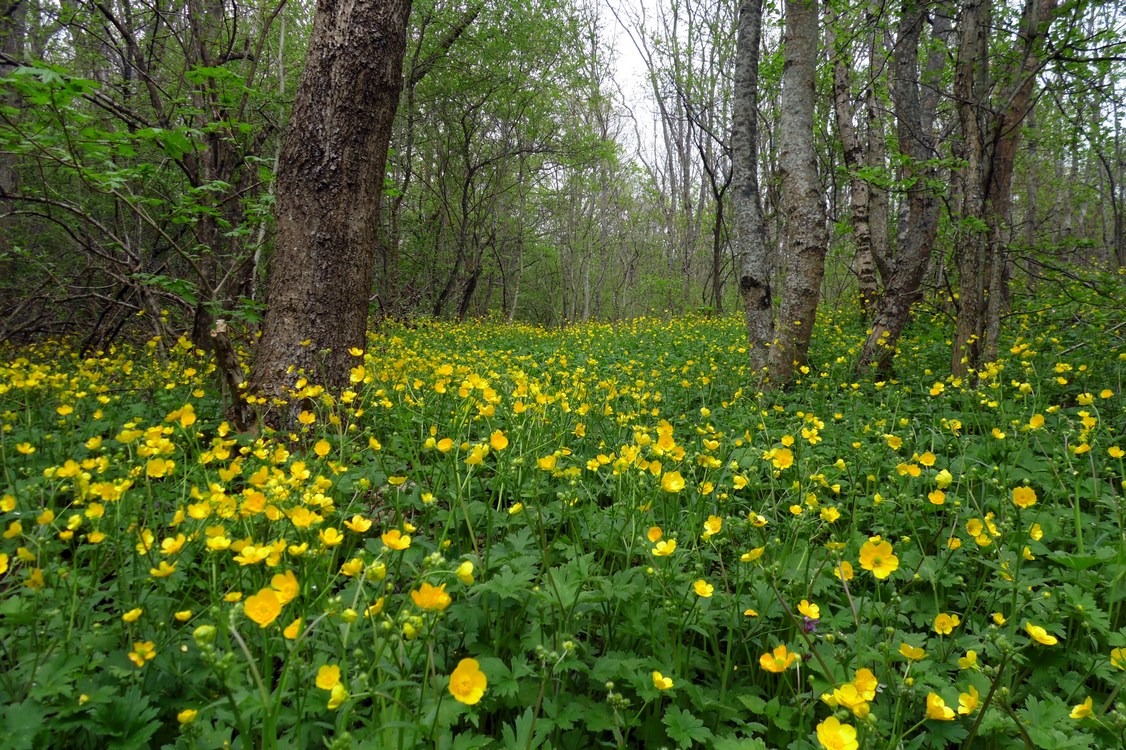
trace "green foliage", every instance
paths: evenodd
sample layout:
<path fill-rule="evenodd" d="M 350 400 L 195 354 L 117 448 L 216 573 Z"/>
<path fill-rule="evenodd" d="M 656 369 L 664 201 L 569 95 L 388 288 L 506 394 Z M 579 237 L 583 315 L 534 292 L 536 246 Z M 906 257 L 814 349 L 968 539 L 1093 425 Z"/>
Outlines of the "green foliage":
<path fill-rule="evenodd" d="M 373 333 L 346 392 L 332 396 L 304 381 L 293 395 L 309 405 L 295 434 L 238 435 L 222 421 L 206 358 L 182 338 L 164 358 L 157 343 L 79 356 L 64 342 L 6 349 L 0 369 L 0 593 L 0 732 L 5 747 L 314 747 L 564 748 L 617 747 L 814 748 L 820 744 L 915 747 L 1105 747 L 1117 744 L 1126 721 L 1117 704 L 1126 663 L 1126 515 L 1123 511 L 1123 350 L 1108 312 L 1089 309 L 1104 280 L 1093 276 L 1065 288 L 1079 303 L 1040 294 L 1014 301 L 1056 316 L 1017 314 L 1005 355 L 967 381 L 933 375 L 950 356 L 943 319 L 927 319 L 900 341 L 897 381 L 856 383 L 849 368 L 865 332 L 859 320 L 821 317 L 809 365 L 789 392 L 759 393 L 749 388 L 741 321 L 719 318 L 646 319 L 549 331 L 517 325 L 425 323 Z"/>

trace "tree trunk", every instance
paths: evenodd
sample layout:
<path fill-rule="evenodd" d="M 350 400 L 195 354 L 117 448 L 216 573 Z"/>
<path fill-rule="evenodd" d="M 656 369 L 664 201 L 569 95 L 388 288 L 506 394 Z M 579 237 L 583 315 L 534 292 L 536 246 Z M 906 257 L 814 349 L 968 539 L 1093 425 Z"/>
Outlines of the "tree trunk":
<path fill-rule="evenodd" d="M 908 322 L 912 305 L 921 297 L 921 282 L 937 236 L 939 213 L 939 199 L 927 185 L 937 179 L 933 133 L 934 109 L 938 99 L 928 99 L 925 103 L 920 95 L 918 51 L 926 16 L 923 6 L 913 0 L 906 0 L 900 21 L 900 35 L 895 45 L 892 90 L 900 149 L 905 157 L 902 178 L 908 189 L 905 220 L 900 223 L 899 252 L 885 279 L 885 289 L 875 313 L 872 326 L 857 364 L 857 371 L 872 369 L 889 371 L 897 342 Z M 933 45 L 932 53 L 928 55 L 924 83 L 941 72 L 943 60 L 942 45 Z"/>
<path fill-rule="evenodd" d="M 733 119 L 731 140 L 732 160 L 733 207 L 735 231 L 735 253 L 739 269 L 739 288 L 743 300 L 748 338 L 750 367 L 759 374 L 766 365 L 768 348 L 773 338 L 772 301 L 769 266 L 758 178 L 758 74 L 762 21 L 762 0 L 742 0 L 739 11 L 738 34 L 733 101 Z"/>
<path fill-rule="evenodd" d="M 833 25 L 842 22 L 842 13 L 838 11 L 834 20 L 826 25 L 826 44 L 832 49 L 835 60 L 833 68 L 833 97 L 835 118 L 845 164 L 849 177 L 850 213 L 855 254 L 854 267 L 857 279 L 860 304 L 863 312 L 869 316 L 874 312 L 878 294 L 876 267 L 872 251 L 872 235 L 870 225 L 870 194 L 868 181 L 860 176 L 860 171 L 866 164 L 865 150 L 862 145 L 854 122 L 854 109 L 852 103 L 849 44 L 837 37 Z"/>
<path fill-rule="evenodd" d="M 265 397 L 287 401 L 294 382 L 303 374 L 310 381 L 334 390 L 348 384 L 350 368 L 360 361 L 349 352 L 365 346 L 380 196 L 392 124 L 402 84 L 402 68 L 410 0 L 318 0 L 306 64 L 283 145 L 277 183 L 277 244 L 269 285 L 268 311 L 252 378 L 254 389 Z"/>
<path fill-rule="evenodd" d="M 785 215 L 785 254 L 787 275 L 783 289 L 775 341 L 769 353 L 770 376 L 777 386 L 792 380 L 795 369 L 806 361 L 819 299 L 828 239 L 825 208 L 816 168 L 814 144 L 815 75 L 818 49 L 818 4 L 816 0 L 786 0 L 779 164 L 781 173 L 782 209 Z"/>
<path fill-rule="evenodd" d="M 1004 84 L 995 104 L 989 97 L 991 77 L 987 69 L 989 10 L 989 0 L 968 0 L 963 9 L 963 26 L 955 82 L 963 144 L 965 190 L 962 211 L 963 239 L 959 247 L 959 305 L 951 367 L 953 373 L 960 376 L 997 356 L 1000 334 L 1000 318 L 1008 303 L 1007 251 L 1012 209 L 1012 182 L 1022 126 L 1034 103 L 1033 93 L 1047 31 L 1057 7 L 1057 0 L 1026 0 L 1015 45 L 1017 54 L 997 76 Z"/>

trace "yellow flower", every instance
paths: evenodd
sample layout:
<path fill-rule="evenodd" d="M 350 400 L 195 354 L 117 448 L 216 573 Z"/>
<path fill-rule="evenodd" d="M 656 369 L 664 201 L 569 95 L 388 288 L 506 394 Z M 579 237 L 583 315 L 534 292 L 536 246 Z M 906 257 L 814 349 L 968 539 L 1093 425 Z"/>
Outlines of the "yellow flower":
<path fill-rule="evenodd" d="M 836 717 L 828 717 L 816 726 L 817 737 L 820 744 L 827 750 L 858 750 L 859 745 L 856 736 L 856 729 L 850 725 L 840 723 Z"/>
<path fill-rule="evenodd" d="M 941 635 L 947 635 L 951 633 L 953 629 L 961 623 L 960 619 L 957 614 L 951 615 L 945 613 L 941 613 L 935 618 L 934 625 L 935 632 Z"/>
<path fill-rule="evenodd" d="M 262 628 L 266 627 L 274 621 L 280 613 L 282 606 L 275 591 L 269 588 L 263 588 L 258 593 L 247 598 L 244 606 L 244 610 L 247 616 Z"/>
<path fill-rule="evenodd" d="M 433 586 L 427 582 L 423 582 L 418 590 L 411 590 L 410 595 L 415 605 L 424 610 L 440 611 L 445 609 L 451 602 L 451 598 L 445 591 L 445 583 L 438 587 Z"/>
<path fill-rule="evenodd" d="M 863 569 L 871 571 L 877 579 L 885 579 L 898 568 L 899 563 L 898 558 L 894 555 L 892 546 L 889 542 L 873 538 L 864 544 L 860 551 L 860 564 Z"/>
<path fill-rule="evenodd" d="M 857 718 L 864 718 L 870 714 L 870 708 L 867 700 L 858 688 L 853 683 L 847 683 L 835 689 L 832 695 L 832 702 L 838 706 L 850 710 Z"/>
<path fill-rule="evenodd" d="M 451 674 L 448 688 L 450 693 L 457 701 L 466 705 L 474 705 L 480 701 L 484 694 L 487 687 L 487 678 L 476 660 L 471 658 L 465 658 L 460 661 L 455 669 Z"/>
<path fill-rule="evenodd" d="M 774 467 L 780 470 L 784 470 L 792 466 L 794 462 L 793 453 L 787 448 L 783 448 L 772 451 L 773 454 L 770 459 Z"/>
<path fill-rule="evenodd" d="M 184 709 L 177 713 L 177 722 L 181 725 L 186 725 L 191 723 L 197 718 L 198 711 L 194 709 Z"/>
<path fill-rule="evenodd" d="M 300 633 L 300 628 L 304 618 L 298 617 L 283 630 L 283 636 L 289 640 L 293 640 L 297 638 Z"/>
<path fill-rule="evenodd" d="M 936 505 L 943 505 L 945 502 L 945 492 L 940 489 L 936 489 L 929 493 L 928 493 L 927 497 L 930 503 Z"/>
<path fill-rule="evenodd" d="M 326 547 L 332 547 L 341 544 L 345 539 L 338 529 L 330 527 L 320 531 L 318 535 L 322 543 Z"/>
<path fill-rule="evenodd" d="M 1013 488 L 1012 495 L 1012 502 L 1020 508 L 1028 508 L 1036 504 L 1037 498 L 1035 490 L 1029 487 L 1022 487 Z"/>
<path fill-rule="evenodd" d="M 490 436 L 489 444 L 492 449 L 499 452 L 507 448 L 509 444 L 509 441 L 502 430 L 495 430 Z"/>
<path fill-rule="evenodd" d="M 160 457 L 156 457 L 148 460 L 146 464 L 145 471 L 146 476 L 150 478 L 161 478 L 169 475 L 173 473 L 175 466 L 175 462 Z"/>
<path fill-rule="evenodd" d="M 361 573 L 364 569 L 365 565 L 364 561 L 360 558 L 356 557 L 349 560 L 342 565 L 340 569 L 340 574 L 349 577 L 354 577 Z"/>
<path fill-rule="evenodd" d="M 663 676 L 661 672 L 657 671 L 652 671 L 652 678 L 654 686 L 657 690 L 663 691 L 672 688 L 674 684 L 672 678 Z"/>
<path fill-rule="evenodd" d="M 157 578 L 164 578 L 170 576 L 176 569 L 176 563 L 170 564 L 166 561 L 161 560 L 157 568 L 150 568 L 149 572 L 152 577 Z"/>
<path fill-rule="evenodd" d="M 1028 634 L 1032 639 L 1045 646 L 1053 646 L 1057 644 L 1059 639 L 1055 636 L 1050 634 L 1042 627 L 1026 622 L 1025 629 Z"/>
<path fill-rule="evenodd" d="M 296 597 L 300 591 L 300 585 L 295 575 L 292 571 L 287 570 L 283 573 L 274 574 L 271 579 L 270 586 L 277 596 L 279 603 L 283 606 Z"/>
<path fill-rule="evenodd" d="M 1118 446 L 1111 446 L 1108 450 L 1108 454 L 1113 458 L 1122 458 L 1126 453 L 1123 449 Z"/>
<path fill-rule="evenodd" d="M 1077 720 L 1091 717 L 1093 713 L 1093 698 L 1089 695 L 1082 703 L 1074 706 L 1070 713 L 1070 718 Z"/>
<path fill-rule="evenodd" d="M 902 643 L 899 649 L 899 653 L 906 658 L 912 661 L 917 661 L 925 658 L 926 654 L 925 650 L 921 648 L 911 646 L 906 643 Z"/>
<path fill-rule="evenodd" d="M 456 577 L 465 585 L 472 585 L 474 582 L 474 562 L 467 560 L 460 564 L 455 573 Z"/>
<path fill-rule="evenodd" d="M 679 471 L 671 471 L 663 474 L 661 480 L 661 486 L 664 491 L 672 493 L 680 492 L 685 486 L 685 481 Z"/>
<path fill-rule="evenodd" d="M 647 538 L 651 543 L 655 543 L 659 541 L 663 535 L 663 532 L 661 528 L 657 526 L 651 526 L 647 533 Z"/>
<path fill-rule="evenodd" d="M 404 535 L 397 529 L 393 529 L 381 535 L 381 539 L 383 543 L 388 549 L 400 551 L 409 548 L 412 538 L 408 535 Z"/>
<path fill-rule="evenodd" d="M 372 525 L 372 521 L 356 513 L 351 519 L 344 522 L 345 527 L 356 533 L 364 533 L 368 531 Z"/>
<path fill-rule="evenodd" d="M 974 669 L 978 669 L 977 660 L 977 653 L 973 650 L 967 650 L 964 657 L 958 657 L 958 665 L 960 670 Z"/>
<path fill-rule="evenodd" d="M 955 719 L 955 713 L 952 709 L 948 707 L 940 696 L 932 692 L 927 695 L 927 701 L 926 718 L 934 720 L 947 721 Z"/>
<path fill-rule="evenodd" d="M 839 519 L 841 515 L 838 509 L 832 506 L 827 506 L 822 508 L 819 515 L 821 519 L 828 523 L 833 523 Z"/>
<path fill-rule="evenodd" d="M 155 643 L 151 641 L 146 642 L 134 642 L 132 651 L 127 654 L 128 658 L 138 667 L 143 667 L 146 662 L 155 658 Z"/>
<path fill-rule="evenodd" d="M 708 598 L 712 596 L 714 592 L 714 586 L 703 579 L 696 580 L 693 585 L 695 593 L 702 598 Z"/>
<path fill-rule="evenodd" d="M 861 695 L 867 701 L 874 700 L 879 683 L 873 672 L 867 668 L 861 668 L 856 674 L 852 683 Z"/>
<path fill-rule="evenodd" d="M 811 603 L 807 600 L 803 599 L 798 605 L 798 609 L 801 614 L 811 619 L 815 620 L 820 619 L 820 609 L 818 605 Z"/>
<path fill-rule="evenodd" d="M 313 449 L 315 454 L 319 457 L 324 458 L 331 451 L 332 445 L 326 440 L 322 439 L 315 442 Z"/>
<path fill-rule="evenodd" d="M 704 524 L 704 529 L 703 538 L 707 539 L 717 534 L 721 531 L 723 522 L 721 517 L 710 515 Z"/>
<path fill-rule="evenodd" d="M 323 690 L 330 691 L 336 686 L 341 683 L 341 672 L 339 666 L 326 664 L 319 668 L 315 679 L 315 683 L 317 687 Z"/>
<path fill-rule="evenodd" d="M 997 626 L 1003 626 L 1007 620 L 1001 612 L 996 612 L 991 615 L 991 618 Z"/>
<path fill-rule="evenodd" d="M 963 715 L 970 715 L 980 706 L 979 693 L 975 687 L 970 686 L 967 693 L 959 693 L 959 706 L 957 713 Z"/>
<path fill-rule="evenodd" d="M 765 547 L 758 547 L 760 548 L 755 548 L 741 555 L 740 560 L 743 562 L 753 562 L 759 559 L 765 553 Z"/>
<path fill-rule="evenodd" d="M 537 464 L 538 468 L 544 471 L 555 471 L 558 455 L 552 454 L 544 457 L 537 458 Z"/>
<path fill-rule="evenodd" d="M 334 710 L 341 705 L 351 697 L 349 693 L 343 684 L 336 684 L 331 690 L 330 697 L 326 707 L 330 710 Z"/>
<path fill-rule="evenodd" d="M 672 555 L 676 548 L 676 540 L 674 539 L 658 541 L 651 551 L 654 556 L 668 556 Z"/>
<path fill-rule="evenodd" d="M 852 565 L 847 561 L 841 561 L 839 565 L 833 570 L 836 576 L 846 582 L 853 579 L 854 575 L 854 571 Z"/>
<path fill-rule="evenodd" d="M 192 610 L 181 610 L 174 613 L 174 619 L 181 623 L 186 622 L 191 619 L 193 613 Z"/>
<path fill-rule="evenodd" d="M 1110 653 L 1110 660 L 1112 665 L 1119 670 L 1126 670 L 1126 648 L 1114 648 Z"/>
<path fill-rule="evenodd" d="M 775 673 L 780 673 L 785 671 L 792 665 L 796 658 L 796 654 L 789 652 L 785 644 L 781 644 L 774 648 L 772 652 L 763 653 L 760 657 L 760 665 L 764 670 Z"/>
<path fill-rule="evenodd" d="M 121 619 L 127 623 L 134 623 L 140 618 L 143 613 L 143 609 L 139 608 L 135 608 L 123 614 Z"/>

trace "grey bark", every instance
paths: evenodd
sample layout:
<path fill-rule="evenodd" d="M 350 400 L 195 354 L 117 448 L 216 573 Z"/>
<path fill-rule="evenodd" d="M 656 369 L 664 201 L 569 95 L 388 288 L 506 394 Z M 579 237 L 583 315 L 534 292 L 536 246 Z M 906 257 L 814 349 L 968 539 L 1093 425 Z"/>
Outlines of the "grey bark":
<path fill-rule="evenodd" d="M 785 27 L 779 163 L 782 192 L 782 208 L 785 218 L 785 247 L 786 277 L 782 292 L 778 325 L 768 359 L 770 377 L 776 385 L 788 384 L 797 368 L 805 363 L 819 299 L 828 239 L 825 208 L 816 168 L 814 141 L 815 76 L 818 47 L 818 3 L 814 0 L 787 0 L 785 4 Z"/>
<path fill-rule="evenodd" d="M 912 305 L 922 297 L 921 282 L 937 236 L 940 203 L 929 184 L 936 180 L 934 122 L 937 97 L 923 97 L 919 91 L 942 71 L 944 51 L 942 44 L 934 44 L 927 58 L 927 67 L 920 82 L 918 52 L 926 17 L 924 6 L 914 0 L 906 0 L 901 14 L 899 35 L 893 55 L 892 97 L 895 108 L 898 142 L 904 158 L 902 181 L 908 188 L 904 219 L 901 223 L 898 241 L 899 252 L 885 275 L 885 289 L 875 313 L 873 323 L 857 364 L 858 371 L 873 369 L 889 371 L 898 340 L 908 322 Z M 938 15 L 936 19 L 936 34 L 941 34 L 944 27 Z"/>
<path fill-rule="evenodd" d="M 734 247 L 739 270 L 739 287 L 743 302 L 748 339 L 749 361 L 752 370 L 759 374 L 766 365 L 768 348 L 773 339 L 772 300 L 769 265 L 758 178 L 758 80 L 762 19 L 762 0 L 744 0 L 740 3 L 733 101 L 733 120 L 731 137 L 733 198 L 732 203 L 735 230 Z"/>

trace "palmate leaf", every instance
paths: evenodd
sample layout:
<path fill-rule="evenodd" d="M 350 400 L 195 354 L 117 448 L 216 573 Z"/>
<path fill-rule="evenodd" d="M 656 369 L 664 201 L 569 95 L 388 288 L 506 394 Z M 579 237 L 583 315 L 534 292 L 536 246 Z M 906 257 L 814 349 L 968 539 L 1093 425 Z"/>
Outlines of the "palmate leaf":
<path fill-rule="evenodd" d="M 680 747 L 690 747 L 696 743 L 702 743 L 710 739 L 713 735 L 706 727 L 703 722 L 688 711 L 672 705 L 665 713 L 662 721 L 668 730 L 670 738 L 677 742 Z"/>

